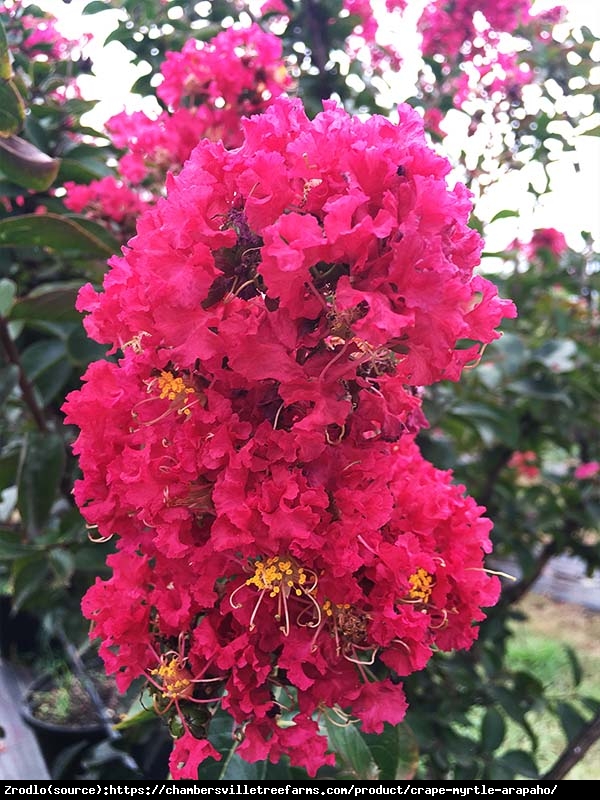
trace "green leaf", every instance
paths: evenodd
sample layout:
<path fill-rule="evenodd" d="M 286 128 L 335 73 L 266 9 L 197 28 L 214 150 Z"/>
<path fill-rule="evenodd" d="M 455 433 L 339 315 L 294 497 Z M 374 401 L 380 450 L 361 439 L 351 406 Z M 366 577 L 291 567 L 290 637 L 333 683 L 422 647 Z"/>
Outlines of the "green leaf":
<path fill-rule="evenodd" d="M 583 679 L 583 672 L 581 664 L 574 649 L 570 646 L 564 644 L 564 648 L 568 658 L 571 669 L 572 676 L 575 687 L 578 687 Z"/>
<path fill-rule="evenodd" d="M 3 406 L 6 400 L 10 395 L 18 383 L 19 379 L 19 370 L 17 366 L 12 364 L 8 364 L 0 369 L 0 404 Z"/>
<path fill-rule="evenodd" d="M 31 321 L 40 320 L 56 322 L 80 322 L 81 316 L 75 307 L 78 292 L 81 287 L 81 282 L 67 282 L 63 283 L 42 284 L 27 295 L 16 302 L 11 313 L 11 320 L 20 320 Z"/>
<path fill-rule="evenodd" d="M 578 345 L 572 339 L 556 339 L 547 341 L 533 353 L 533 359 L 542 363 L 553 372 L 560 373 L 571 371 L 577 366 Z"/>
<path fill-rule="evenodd" d="M 463 402 L 452 407 L 449 415 L 459 417 L 475 429 L 486 446 L 492 446 L 495 442 L 500 442 L 510 447 L 516 447 L 519 438 L 518 421 L 507 409 L 502 409 L 480 402 Z"/>
<path fill-rule="evenodd" d="M 152 708 L 152 697 L 149 691 L 146 689 L 134 699 L 125 716 L 121 718 L 114 727 L 116 731 L 125 731 L 129 728 L 135 728 L 139 725 L 143 725 L 148 722 L 156 720 L 156 713 Z"/>
<path fill-rule="evenodd" d="M 418 745 L 415 735 L 406 723 L 395 726 L 385 724 L 382 734 L 363 734 L 364 739 L 379 769 L 379 780 L 408 780 L 414 777 L 419 763 L 419 752 Z"/>
<path fill-rule="evenodd" d="M 21 130 L 25 117 L 25 110 L 23 102 L 19 93 L 11 80 L 0 80 L 0 140 L 5 137 L 9 137 Z M 0 161 L 0 168 L 3 168 L 1 159 Z"/>
<path fill-rule="evenodd" d="M 9 80 L 12 76 L 12 72 L 11 57 L 4 27 L 0 18 L 0 80 Z"/>
<path fill-rule="evenodd" d="M 45 554 L 41 553 L 35 553 L 15 562 L 13 566 L 12 585 L 12 607 L 15 612 L 19 611 L 26 605 L 27 601 L 43 588 L 47 583 L 47 568 Z"/>
<path fill-rule="evenodd" d="M 69 335 L 66 342 L 67 353 L 72 363 L 79 366 L 87 366 L 90 362 L 101 359 L 106 355 L 107 346 L 99 344 L 88 337 L 86 332 L 82 325 L 78 325 Z"/>
<path fill-rule="evenodd" d="M 489 707 L 486 711 L 482 720 L 480 737 L 481 743 L 485 751 L 490 752 L 494 752 L 503 742 L 506 732 L 506 727 L 504 719 L 497 709 Z"/>
<path fill-rule="evenodd" d="M 0 316 L 7 316 L 13 304 L 16 293 L 16 284 L 11 280 L 7 278 L 2 278 L 0 281 Z"/>
<path fill-rule="evenodd" d="M 346 775 L 365 780 L 377 780 L 379 775 L 379 768 L 364 738 L 354 724 L 346 724 L 333 722 L 329 717 L 325 717 L 325 726 L 331 750 L 336 754 L 336 759 L 340 768 Z M 331 715 L 336 714 L 332 710 Z"/>
<path fill-rule="evenodd" d="M 36 191 L 42 191 L 48 189 L 54 181 L 58 173 L 60 161 L 50 157 L 29 142 L 14 135 L 7 138 L 0 138 L 0 171 L 9 179 L 20 186 Z"/>
<path fill-rule="evenodd" d="M 524 751 L 516 750 L 511 750 L 502 755 L 501 761 L 510 766 L 514 773 L 522 775 L 531 778 L 537 778 L 539 775 L 538 769 L 530 754 Z"/>
<path fill-rule="evenodd" d="M 53 581 L 53 586 L 64 587 L 68 587 L 70 583 L 75 567 L 73 554 L 69 550 L 62 548 L 52 548 L 48 554 L 48 563 L 52 570 L 54 576 Z"/>
<path fill-rule="evenodd" d="M 41 339 L 28 347 L 21 353 L 21 362 L 28 379 L 35 385 L 42 397 L 43 405 L 47 405 L 60 391 L 70 376 L 72 369 L 72 364 L 68 361 L 65 343 L 58 339 Z"/>
<path fill-rule="evenodd" d="M 24 442 L 17 483 L 18 495 L 17 505 L 28 536 L 32 538 L 42 532 L 48 520 L 51 508 L 55 500 L 62 479 L 65 461 L 65 452 L 63 440 L 57 433 L 35 431 L 27 434 Z"/>
<path fill-rule="evenodd" d="M 209 739 L 217 751 L 221 753 L 222 759 L 219 763 L 211 759 L 207 759 L 200 768 L 200 780 L 264 780 L 266 772 L 266 762 L 258 762 L 251 764 L 243 760 L 235 751 L 239 742 L 234 736 L 234 731 L 236 724 L 227 712 L 218 711 L 210 722 L 209 733 Z"/>
<path fill-rule="evenodd" d="M 71 181 L 80 184 L 86 184 L 94 180 L 113 174 L 112 170 L 107 166 L 106 162 L 95 159 L 78 159 L 67 157 L 63 157 L 60 164 L 60 168 L 58 176 L 61 183 Z"/>
<path fill-rule="evenodd" d="M 572 741 L 581 731 L 586 724 L 585 720 L 577 710 L 570 704 L 560 701 L 557 705 L 557 713 L 563 729 L 569 741 Z"/>
<path fill-rule="evenodd" d="M 38 246 L 48 250 L 70 255 L 79 254 L 97 257 L 108 257 L 116 251 L 107 245 L 87 224 L 73 217 L 64 217 L 57 214 L 48 213 L 44 215 L 30 214 L 0 220 L 0 247 L 27 247 Z"/>
<path fill-rule="evenodd" d="M 101 12 L 106 10 L 111 7 L 111 6 L 102 0 L 93 0 L 89 3 L 83 8 L 81 13 L 85 15 L 89 15 Z"/>
<path fill-rule="evenodd" d="M 506 209 L 499 212 L 490 220 L 490 223 L 494 222 L 500 219 L 512 217 L 519 217 L 519 211 L 510 210 Z"/>
<path fill-rule="evenodd" d="M 583 132 L 579 135 L 592 136 L 600 136 L 600 126 L 597 126 L 591 129 L 582 131 Z"/>
<path fill-rule="evenodd" d="M 22 542 L 21 533 L 10 529 L 0 529 L 0 560 L 12 560 L 19 557 L 27 556 L 31 551 L 31 545 Z"/>
<path fill-rule="evenodd" d="M 11 443 L 12 447 L 6 447 L 0 456 L 0 492 L 8 488 L 15 486 L 16 476 L 18 470 L 20 451 L 20 444 L 15 435 Z"/>

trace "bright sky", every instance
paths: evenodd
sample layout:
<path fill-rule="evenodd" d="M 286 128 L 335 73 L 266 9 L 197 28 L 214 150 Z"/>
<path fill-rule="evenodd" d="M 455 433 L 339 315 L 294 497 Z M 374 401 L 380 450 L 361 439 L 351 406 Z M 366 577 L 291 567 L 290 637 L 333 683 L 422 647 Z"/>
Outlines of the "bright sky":
<path fill-rule="evenodd" d="M 491 219 L 497 212 L 508 208 L 519 212 L 519 217 L 500 220 L 492 224 L 486 232 L 487 250 L 493 252 L 502 251 L 515 238 L 527 239 L 532 229 L 542 227 L 555 227 L 564 232 L 571 247 L 579 250 L 583 244 L 581 231 L 591 232 L 596 244 L 596 249 L 600 250 L 600 137 L 586 136 L 577 130 L 569 131 L 581 168 L 577 171 L 572 156 L 562 155 L 549 168 L 550 180 L 547 186 L 541 165 L 531 162 L 519 170 L 513 170 L 483 193 L 477 204 L 478 215 L 485 220 Z M 85 97 L 99 100 L 97 107 L 86 121 L 93 127 L 100 128 L 105 120 L 126 108 L 131 111 L 143 108 L 140 99 L 130 95 L 130 87 L 141 73 L 130 61 L 130 56 L 121 44 L 114 42 L 103 48 L 101 43 L 115 26 L 120 11 L 110 10 L 88 17 L 80 13 L 89 0 L 73 0 L 68 5 L 59 0 L 37 0 L 37 5 L 53 13 L 60 21 L 61 30 L 66 36 L 75 38 L 84 32 L 93 32 L 94 38 L 86 53 L 93 59 L 95 76 L 81 76 L 80 83 Z M 600 0 L 561 0 L 569 11 L 570 18 L 580 25 L 587 25 L 600 40 Z M 418 63 L 417 43 L 414 39 L 414 46 L 406 51 L 402 75 L 393 84 L 391 101 L 400 101 L 412 93 Z M 457 157 L 466 139 L 465 131 L 470 121 L 466 114 L 455 110 L 447 123 L 448 134 L 443 147 L 450 157 Z M 387 23 L 384 29 L 387 39 L 399 36 L 403 33 Z M 530 183 L 546 192 L 538 202 L 529 189 Z M 536 7 L 553 7 L 559 0 L 538 0 Z M 412 9 L 417 13 L 426 0 L 411 0 Z M 527 100 L 535 109 L 536 98 L 531 94 Z M 597 119 L 589 128 L 600 124 L 600 114 Z M 373 6 L 381 5 L 381 0 L 374 0 Z M 600 43 L 596 47 L 600 59 Z M 409 40 L 404 29 L 404 39 Z"/>

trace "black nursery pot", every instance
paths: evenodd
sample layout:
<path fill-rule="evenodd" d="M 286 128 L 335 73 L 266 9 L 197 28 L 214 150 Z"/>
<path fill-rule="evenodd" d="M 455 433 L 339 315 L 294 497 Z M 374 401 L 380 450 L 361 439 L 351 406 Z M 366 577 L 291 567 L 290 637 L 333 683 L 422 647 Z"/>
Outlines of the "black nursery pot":
<path fill-rule="evenodd" d="M 108 737 L 106 727 L 95 714 L 88 715 L 87 721 L 82 723 L 57 723 L 44 720 L 35 715 L 33 700 L 36 692 L 50 690 L 54 683 L 53 675 L 44 674 L 31 683 L 24 694 L 21 706 L 21 714 L 24 720 L 33 730 L 49 770 L 51 773 L 61 754 L 67 755 L 62 766 L 60 778 L 74 778 L 81 765 L 81 755 L 88 746 L 99 742 Z M 64 752 L 71 750 L 70 756 Z"/>
<path fill-rule="evenodd" d="M 16 654 L 20 656 L 30 656 L 36 652 L 40 628 L 39 620 L 31 614 L 20 611 L 14 614 L 11 597 L 5 595 L 0 595 L 0 657 L 9 659 Z"/>

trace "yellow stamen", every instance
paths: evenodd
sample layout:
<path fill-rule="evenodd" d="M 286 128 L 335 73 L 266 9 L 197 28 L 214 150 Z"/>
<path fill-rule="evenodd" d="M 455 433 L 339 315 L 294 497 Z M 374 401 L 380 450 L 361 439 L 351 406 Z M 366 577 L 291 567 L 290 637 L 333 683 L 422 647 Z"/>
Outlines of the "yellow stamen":
<path fill-rule="evenodd" d="M 156 675 L 160 678 L 162 686 L 162 696 L 165 698 L 176 698 L 189 696 L 193 690 L 189 670 L 183 666 L 179 657 L 175 656 L 161 663 L 159 667 L 150 671 L 150 675 Z"/>
<path fill-rule="evenodd" d="M 245 581 L 247 586 L 253 585 L 261 591 L 268 590 L 270 597 L 274 597 L 280 593 L 282 586 L 286 588 L 287 594 L 291 593 L 288 589 L 293 590 L 298 597 L 304 593 L 304 586 L 307 580 L 307 576 L 304 568 L 293 564 L 291 560 L 281 559 L 278 555 L 264 562 L 260 561 L 256 562 L 254 575 Z"/>
<path fill-rule="evenodd" d="M 409 593 L 411 600 L 419 601 L 423 603 L 428 603 L 433 589 L 434 583 L 433 576 L 429 574 L 424 568 L 418 568 L 416 572 L 408 578 L 411 585 Z"/>
<path fill-rule="evenodd" d="M 234 602 L 234 598 L 240 590 L 247 586 L 254 586 L 260 593 L 250 620 L 250 630 L 254 629 L 257 612 L 264 597 L 277 598 L 277 611 L 274 618 L 278 621 L 283 621 L 281 628 L 285 635 L 289 635 L 290 623 L 288 605 L 287 601 L 291 594 L 309 600 L 315 608 L 317 616 L 316 622 L 309 623 L 309 627 L 315 627 L 321 623 L 321 609 L 312 595 L 316 587 L 318 580 L 316 574 L 311 570 L 298 565 L 291 557 L 274 556 L 264 561 L 258 561 L 254 564 L 255 569 L 254 574 L 234 590 L 230 596 L 230 603 L 234 609 L 241 606 Z"/>

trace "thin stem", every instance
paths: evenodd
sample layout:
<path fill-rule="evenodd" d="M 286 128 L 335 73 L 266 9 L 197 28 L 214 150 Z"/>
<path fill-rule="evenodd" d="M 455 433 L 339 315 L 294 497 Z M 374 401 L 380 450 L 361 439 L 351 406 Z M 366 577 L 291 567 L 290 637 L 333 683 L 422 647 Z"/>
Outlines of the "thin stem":
<path fill-rule="evenodd" d="M 580 762 L 591 747 L 600 737 L 600 712 L 598 712 L 594 718 L 582 729 L 572 742 L 568 745 L 555 763 L 546 774 L 540 776 L 544 780 L 562 780 L 575 765 Z"/>
<path fill-rule="evenodd" d="M 8 325 L 5 318 L 0 315 L 0 342 L 6 354 L 8 361 L 17 367 L 19 375 L 19 384 L 23 398 L 31 413 L 39 430 L 45 433 L 48 432 L 48 426 L 42 409 L 38 403 L 32 385 L 26 375 L 20 359 L 19 353 L 10 335 Z"/>

